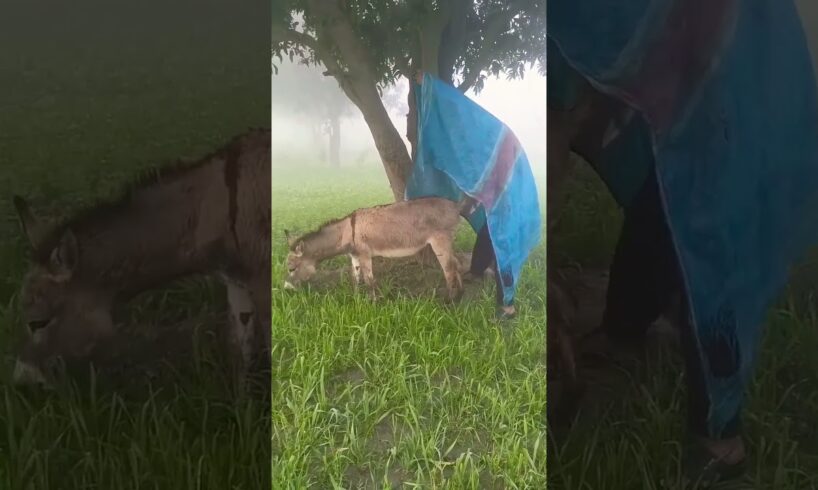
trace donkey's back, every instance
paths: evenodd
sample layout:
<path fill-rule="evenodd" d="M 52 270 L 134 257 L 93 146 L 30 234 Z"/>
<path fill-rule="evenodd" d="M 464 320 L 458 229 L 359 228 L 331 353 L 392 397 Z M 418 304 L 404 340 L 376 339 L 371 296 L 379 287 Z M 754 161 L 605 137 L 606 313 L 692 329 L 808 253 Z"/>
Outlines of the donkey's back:
<path fill-rule="evenodd" d="M 360 209 L 351 215 L 353 236 L 353 247 L 358 251 L 375 255 L 390 257 L 410 255 L 418 251 L 435 239 L 451 238 L 460 222 L 460 211 L 457 203 L 443 198 L 423 198 L 414 200 L 398 202 L 387 205 Z"/>

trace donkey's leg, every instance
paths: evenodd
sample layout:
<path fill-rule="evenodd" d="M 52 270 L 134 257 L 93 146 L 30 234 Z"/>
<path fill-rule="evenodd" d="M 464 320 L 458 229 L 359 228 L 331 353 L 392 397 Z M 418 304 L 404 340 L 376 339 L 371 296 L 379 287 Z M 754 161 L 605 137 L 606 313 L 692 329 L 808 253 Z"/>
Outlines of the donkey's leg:
<path fill-rule="evenodd" d="M 248 369 L 253 357 L 253 339 L 257 321 L 255 305 L 251 294 L 246 288 L 232 281 L 226 281 L 229 310 L 229 319 L 228 344 L 232 373 L 235 381 L 240 392 L 244 392 L 246 388 L 246 380 Z"/>
<path fill-rule="evenodd" d="M 369 289 L 370 295 L 373 300 L 377 299 L 377 284 L 373 273 L 372 258 L 369 254 L 362 254 L 358 256 L 358 260 L 361 274 L 363 275 L 363 280 Z"/>
<path fill-rule="evenodd" d="M 454 302 L 459 301 L 463 293 L 463 282 L 459 271 L 458 262 L 453 249 L 453 240 L 451 236 L 443 234 L 432 236 L 429 242 L 439 262 L 444 274 L 446 280 L 449 299 Z"/>
<path fill-rule="evenodd" d="M 351 262 L 351 269 L 355 287 L 357 287 L 361 283 L 362 277 L 360 260 L 357 256 L 353 254 L 349 254 Z"/>

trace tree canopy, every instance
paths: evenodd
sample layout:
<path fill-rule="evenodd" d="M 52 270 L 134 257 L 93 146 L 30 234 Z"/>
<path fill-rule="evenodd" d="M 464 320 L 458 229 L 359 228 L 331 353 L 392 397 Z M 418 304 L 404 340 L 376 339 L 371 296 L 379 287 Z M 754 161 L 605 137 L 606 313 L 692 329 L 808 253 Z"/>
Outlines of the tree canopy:
<path fill-rule="evenodd" d="M 546 44 L 546 0 L 280 0 L 273 5 L 273 66 L 286 58 L 306 64 L 324 66 L 325 75 L 333 77 L 347 96 L 361 111 L 370 129 L 396 197 L 402 198 L 406 178 L 411 168 L 411 157 L 387 113 L 380 95 L 386 87 L 410 79 L 417 69 L 427 72 L 463 90 L 479 92 L 488 76 L 504 76 L 511 79 L 523 77 L 529 69 L 545 70 Z M 410 84 L 408 138 L 414 146 L 414 94 Z"/>

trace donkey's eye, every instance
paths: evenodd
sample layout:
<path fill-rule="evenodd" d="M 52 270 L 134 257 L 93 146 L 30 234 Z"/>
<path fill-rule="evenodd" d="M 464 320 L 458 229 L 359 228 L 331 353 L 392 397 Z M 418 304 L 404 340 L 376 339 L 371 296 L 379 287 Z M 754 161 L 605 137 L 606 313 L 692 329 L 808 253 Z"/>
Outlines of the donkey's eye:
<path fill-rule="evenodd" d="M 44 320 L 30 321 L 28 324 L 29 329 L 32 333 L 47 327 L 50 322 L 49 318 L 48 320 Z"/>
<path fill-rule="evenodd" d="M 292 273 L 296 271 L 296 268 L 295 267 L 291 267 L 288 269 L 289 273 Z"/>

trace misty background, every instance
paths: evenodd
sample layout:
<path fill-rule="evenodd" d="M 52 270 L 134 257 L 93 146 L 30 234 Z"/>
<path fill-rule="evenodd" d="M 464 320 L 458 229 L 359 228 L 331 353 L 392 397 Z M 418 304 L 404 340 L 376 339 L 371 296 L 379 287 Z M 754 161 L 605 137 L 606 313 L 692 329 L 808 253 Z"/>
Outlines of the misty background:
<path fill-rule="evenodd" d="M 294 62 L 285 61 L 277 64 L 278 74 L 273 74 L 271 87 L 272 112 L 271 117 L 273 166 L 311 166 L 370 167 L 384 171 L 370 132 L 361 113 L 344 94 L 333 77 L 323 76 L 323 67 L 310 67 Z M 522 79 L 488 78 L 479 94 L 470 90 L 465 94 L 509 126 L 521 142 L 535 173 L 545 172 L 546 144 L 546 77 L 531 69 Z M 406 115 L 409 109 L 407 101 L 408 87 L 404 78 L 399 84 L 388 87 L 381 96 L 393 122 L 409 150 L 409 143 L 406 139 Z"/>

